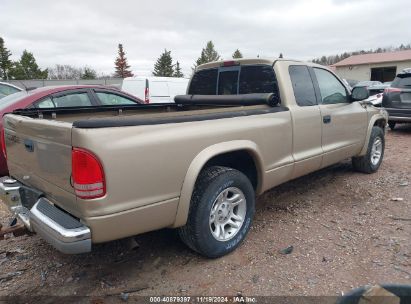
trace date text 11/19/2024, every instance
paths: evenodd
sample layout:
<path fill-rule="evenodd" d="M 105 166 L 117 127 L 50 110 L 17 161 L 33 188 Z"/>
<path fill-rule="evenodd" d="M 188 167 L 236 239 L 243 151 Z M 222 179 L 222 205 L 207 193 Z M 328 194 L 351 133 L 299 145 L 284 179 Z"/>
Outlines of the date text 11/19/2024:
<path fill-rule="evenodd" d="M 172 296 L 150 297 L 150 303 L 257 303 L 257 299 L 254 297 L 247 297 L 239 295 L 239 296 L 230 297 L 218 296 L 197 296 L 193 297 L 187 296 Z"/>

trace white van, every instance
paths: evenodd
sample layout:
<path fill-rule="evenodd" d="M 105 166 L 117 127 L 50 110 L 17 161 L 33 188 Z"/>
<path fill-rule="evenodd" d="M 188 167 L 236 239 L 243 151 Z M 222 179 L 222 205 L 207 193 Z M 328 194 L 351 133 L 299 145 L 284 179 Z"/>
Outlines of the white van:
<path fill-rule="evenodd" d="M 121 89 L 143 100 L 147 103 L 173 103 L 175 95 L 182 95 L 186 94 L 186 92 L 189 80 L 188 78 L 162 77 L 129 77 L 124 79 L 122 85 Z"/>

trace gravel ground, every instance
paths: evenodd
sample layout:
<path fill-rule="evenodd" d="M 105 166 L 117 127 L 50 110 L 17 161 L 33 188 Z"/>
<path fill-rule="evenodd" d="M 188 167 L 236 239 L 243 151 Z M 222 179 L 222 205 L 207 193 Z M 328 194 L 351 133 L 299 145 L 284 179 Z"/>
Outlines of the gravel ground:
<path fill-rule="evenodd" d="M 379 171 L 371 176 L 353 172 L 348 161 L 281 185 L 258 198 L 254 224 L 244 244 L 228 256 L 213 260 L 203 258 L 189 250 L 180 242 L 173 230 L 163 230 L 136 236 L 134 245 L 130 239 L 95 246 L 93 253 L 74 256 L 60 254 L 36 236 L 10 237 L 0 243 L 0 296 L 13 295 L 90 295 L 94 296 L 115 295 L 126 292 L 132 295 L 235 295 L 240 292 L 244 295 L 338 295 L 360 285 L 389 282 L 394 283 L 411 283 L 411 125 L 404 125 L 387 135 L 385 159 Z M 9 215 L 4 207 L 0 207 L 0 219 L 3 224 L 8 223 Z M 281 254 L 280 250 L 293 245 L 293 251 L 289 254 Z"/>

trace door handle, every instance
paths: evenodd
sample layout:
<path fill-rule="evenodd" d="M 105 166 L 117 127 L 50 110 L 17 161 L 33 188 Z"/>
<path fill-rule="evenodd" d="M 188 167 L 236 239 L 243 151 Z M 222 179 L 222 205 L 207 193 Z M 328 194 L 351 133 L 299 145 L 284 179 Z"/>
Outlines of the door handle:
<path fill-rule="evenodd" d="M 326 124 L 330 123 L 331 121 L 331 116 L 330 115 L 327 115 L 323 116 L 323 123 Z"/>

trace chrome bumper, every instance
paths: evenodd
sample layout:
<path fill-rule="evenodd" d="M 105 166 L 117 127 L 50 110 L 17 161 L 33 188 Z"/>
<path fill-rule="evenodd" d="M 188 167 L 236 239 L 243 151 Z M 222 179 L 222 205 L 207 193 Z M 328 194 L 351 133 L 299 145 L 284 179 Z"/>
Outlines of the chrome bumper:
<path fill-rule="evenodd" d="M 0 199 L 7 205 L 9 209 L 16 217 L 20 219 L 29 230 L 37 233 L 45 240 L 58 250 L 67 254 L 75 254 L 89 252 L 91 251 L 91 232 L 89 228 L 73 217 L 55 206 L 44 197 L 40 197 L 30 210 L 24 206 L 20 192 L 22 184 L 8 177 L 4 177 L 0 179 Z"/>
<path fill-rule="evenodd" d="M 411 122 L 411 117 L 395 116 L 390 116 L 388 120 L 390 121 L 401 122 Z"/>

